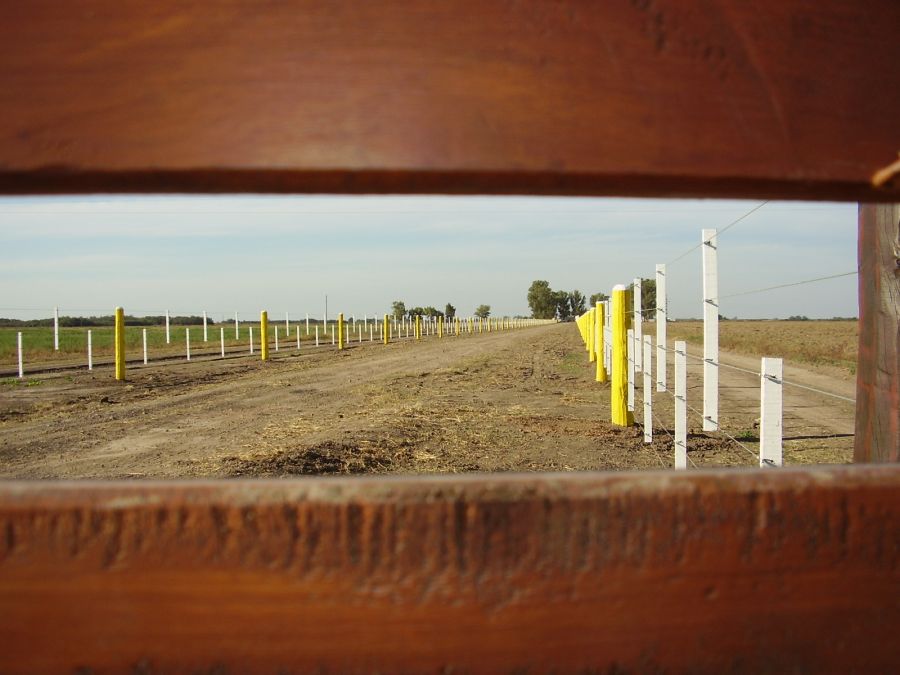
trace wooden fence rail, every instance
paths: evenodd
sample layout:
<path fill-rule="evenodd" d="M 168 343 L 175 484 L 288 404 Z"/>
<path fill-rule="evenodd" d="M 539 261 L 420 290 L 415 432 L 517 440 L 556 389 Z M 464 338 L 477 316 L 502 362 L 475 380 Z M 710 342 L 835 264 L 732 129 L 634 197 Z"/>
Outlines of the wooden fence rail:
<path fill-rule="evenodd" d="M 0 669 L 4 672 L 500 672 L 557 670 L 587 672 L 770 672 L 801 669 L 810 672 L 888 672 L 896 662 L 896 628 L 900 619 L 900 467 L 855 466 L 804 470 L 368 479 L 325 479 L 188 483 L 6 483 L 0 493 Z"/>

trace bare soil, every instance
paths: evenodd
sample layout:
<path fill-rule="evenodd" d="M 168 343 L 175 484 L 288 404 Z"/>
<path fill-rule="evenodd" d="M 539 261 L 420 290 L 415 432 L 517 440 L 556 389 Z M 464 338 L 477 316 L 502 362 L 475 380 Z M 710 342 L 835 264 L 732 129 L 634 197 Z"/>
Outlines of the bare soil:
<path fill-rule="evenodd" d="M 654 442 L 644 445 L 642 427 L 620 428 L 609 424 L 609 387 L 598 383 L 573 323 L 500 333 L 382 344 L 365 342 L 340 352 L 329 346 L 274 353 L 268 363 L 246 355 L 129 367 L 127 382 L 115 383 L 110 367 L 42 375 L 21 384 L 5 380 L 0 389 L 0 477 L 73 479 L 238 477 L 328 474 L 652 469 L 672 466 L 672 401 L 669 393 L 654 394 Z M 722 367 L 720 416 L 725 432 L 703 433 L 696 413 L 690 416 L 689 456 L 696 466 L 756 466 L 759 388 L 756 376 Z M 789 386 L 785 392 L 785 463 L 849 462 L 852 457 L 853 405 Z M 853 381 L 845 371 L 787 365 L 785 379 L 853 397 Z M 689 404 L 699 409 L 701 385 L 699 361 L 689 367 Z M 758 370 L 759 360 L 723 352 L 722 362 Z M 640 394 L 635 418 L 641 419 Z"/>

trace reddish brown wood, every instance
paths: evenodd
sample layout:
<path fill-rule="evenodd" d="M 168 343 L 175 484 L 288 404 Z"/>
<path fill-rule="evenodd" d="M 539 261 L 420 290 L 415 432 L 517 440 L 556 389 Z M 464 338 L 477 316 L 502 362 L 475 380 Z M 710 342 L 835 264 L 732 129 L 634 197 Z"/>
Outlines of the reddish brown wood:
<path fill-rule="evenodd" d="M 854 459 L 858 462 L 900 461 L 900 204 L 862 204 L 859 209 L 859 291 L 860 321 L 857 378 L 857 399 Z"/>
<path fill-rule="evenodd" d="M 900 103 L 898 83 L 900 4 L 893 0 L 848 3 L 844 0 L 671 0 L 516 2 L 406 0 L 257 2 L 236 0 L 209 5 L 171 0 L 32 0 L 0 9 L 0 192 L 191 191 L 530 193 L 803 197 L 881 201 L 900 193 L 896 180 L 877 190 L 869 184 L 875 172 L 897 158 Z"/>
<path fill-rule="evenodd" d="M 6 483 L 0 495 L 0 672 L 515 672 L 734 672 L 892 672 L 898 664 L 895 637 L 900 615 L 900 467 L 855 467 L 808 470 L 472 477 L 196 483 Z"/>

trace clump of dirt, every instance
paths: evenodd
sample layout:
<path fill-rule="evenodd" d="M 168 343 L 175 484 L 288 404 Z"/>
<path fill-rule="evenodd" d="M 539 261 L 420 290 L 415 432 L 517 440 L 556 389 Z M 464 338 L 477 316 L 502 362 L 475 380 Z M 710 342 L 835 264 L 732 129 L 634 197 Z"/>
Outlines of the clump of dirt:
<path fill-rule="evenodd" d="M 245 458 L 234 456 L 224 458 L 222 464 L 227 474 L 232 477 L 253 476 L 272 477 L 302 475 L 333 475 L 385 473 L 395 470 L 399 459 L 396 452 L 374 445 L 364 445 L 360 443 L 341 441 L 326 441 L 309 447 L 279 450 L 269 455 Z"/>

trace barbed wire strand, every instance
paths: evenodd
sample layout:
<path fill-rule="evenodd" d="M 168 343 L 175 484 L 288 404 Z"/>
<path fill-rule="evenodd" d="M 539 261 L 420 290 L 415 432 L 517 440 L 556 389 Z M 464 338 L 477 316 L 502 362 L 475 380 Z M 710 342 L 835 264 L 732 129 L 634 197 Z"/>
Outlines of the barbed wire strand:
<path fill-rule="evenodd" d="M 767 204 L 770 201 L 766 200 L 757 205 L 741 216 L 727 225 L 716 233 L 716 238 L 717 237 L 724 233 Z M 702 241 L 666 263 L 667 266 L 680 260 L 701 247 L 705 242 Z"/>
<path fill-rule="evenodd" d="M 855 270 L 853 271 L 820 277 L 801 281 L 777 285 L 735 293 L 718 296 L 717 301 L 730 298 L 765 292 L 773 290 L 814 283 L 826 280 L 834 279 L 848 276 L 857 275 L 859 271 Z"/>

